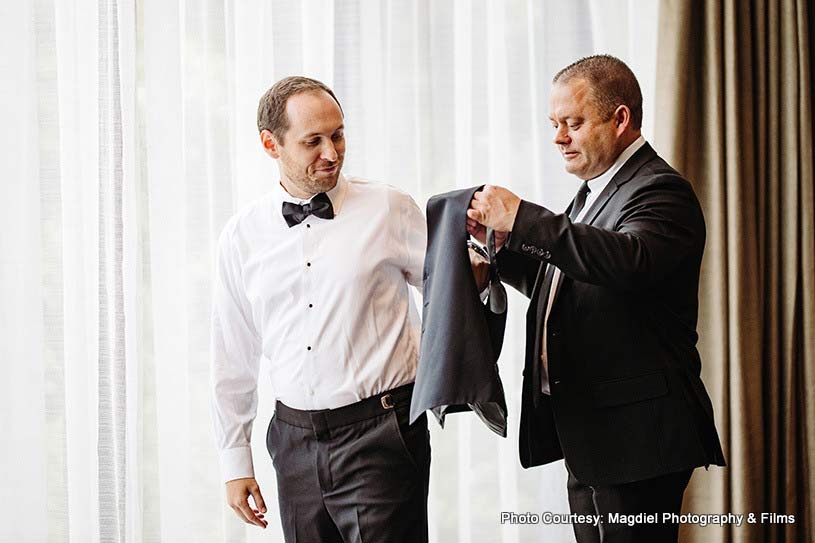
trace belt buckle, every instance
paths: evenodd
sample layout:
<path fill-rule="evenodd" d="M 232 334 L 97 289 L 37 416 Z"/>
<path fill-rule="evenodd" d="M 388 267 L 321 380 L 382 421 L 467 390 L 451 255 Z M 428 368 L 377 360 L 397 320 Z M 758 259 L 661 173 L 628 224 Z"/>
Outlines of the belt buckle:
<path fill-rule="evenodd" d="M 385 394 L 380 398 L 381 404 L 384 409 L 392 409 L 395 407 L 395 403 L 391 394 Z"/>

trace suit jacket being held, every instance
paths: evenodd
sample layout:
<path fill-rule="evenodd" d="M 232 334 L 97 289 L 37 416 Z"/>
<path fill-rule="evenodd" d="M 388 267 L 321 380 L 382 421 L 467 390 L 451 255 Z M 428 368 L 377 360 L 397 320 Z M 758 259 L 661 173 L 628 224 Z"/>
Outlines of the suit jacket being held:
<path fill-rule="evenodd" d="M 610 181 L 579 224 L 570 222 L 566 214 L 557 214 L 524 200 L 520 205 L 508 245 L 497 254 L 501 278 L 531 299 L 527 317 L 527 334 L 520 434 L 520 458 L 524 468 L 564 458 L 579 481 L 589 485 L 626 483 L 708 464 L 724 465 L 724 458 L 714 424 L 712 405 L 700 377 L 701 360 L 696 348 L 699 274 L 705 239 L 704 218 L 691 186 L 646 144 L 637 151 Z M 551 396 L 540 393 L 540 370 L 545 297 L 541 287 L 547 262 L 559 267 L 563 274 L 549 317 L 547 344 Z"/>
<path fill-rule="evenodd" d="M 424 272 L 422 333 L 419 361 L 411 405 L 411 423 L 430 408 L 443 426 L 445 414 L 473 410 L 491 430 L 505 438 L 507 413 L 503 389 L 496 363 L 501 349 L 506 319 L 506 307 L 495 313 L 481 302 L 472 272 L 467 248 L 466 211 L 474 193 L 482 187 L 474 187 L 434 196 L 427 203 L 428 241 L 424 264 Z M 504 288 L 498 281 L 497 285 L 504 294 Z"/>

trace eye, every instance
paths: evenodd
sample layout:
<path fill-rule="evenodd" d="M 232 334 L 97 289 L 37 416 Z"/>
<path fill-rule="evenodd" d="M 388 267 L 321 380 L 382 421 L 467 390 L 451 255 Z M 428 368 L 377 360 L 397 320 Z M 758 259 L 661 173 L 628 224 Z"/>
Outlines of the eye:
<path fill-rule="evenodd" d="M 344 134 L 342 131 L 338 131 L 332 135 L 332 140 L 337 141 L 341 140 L 344 138 Z"/>
<path fill-rule="evenodd" d="M 319 140 L 317 139 L 312 139 L 314 140 L 309 140 L 305 142 L 306 145 L 310 147 L 312 147 L 316 146 L 319 142 Z"/>
<path fill-rule="evenodd" d="M 569 123 L 568 125 L 569 129 L 574 130 L 576 130 L 580 128 L 582 124 L 583 123 L 577 122 L 573 123 Z"/>

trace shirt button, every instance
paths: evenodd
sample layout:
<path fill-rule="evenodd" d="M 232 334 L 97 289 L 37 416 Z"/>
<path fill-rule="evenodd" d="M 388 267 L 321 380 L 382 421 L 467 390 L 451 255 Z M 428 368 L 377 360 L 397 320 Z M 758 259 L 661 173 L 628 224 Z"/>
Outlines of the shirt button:
<path fill-rule="evenodd" d="M 307 346 L 307 350 L 311 351 L 309 350 L 311 350 L 311 346 Z"/>
<path fill-rule="evenodd" d="M 310 303 L 309 305 L 308 303 L 308 307 L 311 308 L 313 307 L 313 304 Z"/>
<path fill-rule="evenodd" d="M 309 262 L 306 263 L 307 267 L 310 267 L 311 265 L 311 263 Z"/>
<path fill-rule="evenodd" d="M 309 224 L 307 224 L 306 227 L 309 228 L 312 226 Z"/>

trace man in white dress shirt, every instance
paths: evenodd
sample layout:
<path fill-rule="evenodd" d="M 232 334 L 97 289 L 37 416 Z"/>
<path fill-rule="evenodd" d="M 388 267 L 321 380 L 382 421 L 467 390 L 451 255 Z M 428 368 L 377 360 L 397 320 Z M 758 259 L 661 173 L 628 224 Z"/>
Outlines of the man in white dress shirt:
<path fill-rule="evenodd" d="M 259 101 L 258 126 L 264 151 L 277 160 L 281 176 L 271 192 L 229 219 L 220 236 L 213 308 L 212 412 L 228 503 L 243 521 L 266 528 L 266 507 L 254 475 L 250 441 L 257 403 L 257 387 L 261 358 L 268 360 L 268 375 L 277 398 L 276 411 L 267 431 L 267 446 L 276 470 L 281 522 L 286 541 L 311 542 L 427 542 L 427 500 L 430 454 L 426 416 L 409 426 L 407 419 L 419 348 L 418 313 L 411 301 L 409 286 L 420 287 L 427 228 L 421 212 L 410 196 L 389 186 L 341 176 L 345 147 L 342 109 L 332 91 L 318 80 L 291 76 L 276 83 Z"/>

